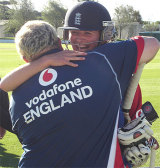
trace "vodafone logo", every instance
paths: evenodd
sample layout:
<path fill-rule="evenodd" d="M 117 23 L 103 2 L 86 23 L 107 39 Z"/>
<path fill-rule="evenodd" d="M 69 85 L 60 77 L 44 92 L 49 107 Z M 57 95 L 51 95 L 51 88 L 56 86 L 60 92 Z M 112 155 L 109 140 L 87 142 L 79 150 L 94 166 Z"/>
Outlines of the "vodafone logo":
<path fill-rule="evenodd" d="M 40 75 L 39 78 L 39 83 L 43 86 L 47 86 L 53 83 L 57 78 L 57 72 L 53 69 L 49 68 L 44 70 L 43 70 Z"/>

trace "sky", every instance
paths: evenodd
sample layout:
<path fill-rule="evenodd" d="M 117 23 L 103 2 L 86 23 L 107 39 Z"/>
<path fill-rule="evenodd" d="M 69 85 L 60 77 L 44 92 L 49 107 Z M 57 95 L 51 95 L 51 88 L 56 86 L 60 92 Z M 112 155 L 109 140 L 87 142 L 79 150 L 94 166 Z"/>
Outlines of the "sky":
<path fill-rule="evenodd" d="M 114 10 L 115 8 L 120 6 L 121 5 L 128 5 L 133 6 L 134 10 L 138 10 L 140 12 L 143 21 L 160 21 L 160 0 L 99 0 L 98 2 L 102 4 L 106 7 L 110 14 L 113 19 L 114 15 Z M 36 10 L 41 11 L 47 3 L 48 0 L 31 0 Z M 68 9 L 72 7 L 75 3 L 76 5 L 76 0 L 59 0 L 64 6 L 64 7 Z"/>

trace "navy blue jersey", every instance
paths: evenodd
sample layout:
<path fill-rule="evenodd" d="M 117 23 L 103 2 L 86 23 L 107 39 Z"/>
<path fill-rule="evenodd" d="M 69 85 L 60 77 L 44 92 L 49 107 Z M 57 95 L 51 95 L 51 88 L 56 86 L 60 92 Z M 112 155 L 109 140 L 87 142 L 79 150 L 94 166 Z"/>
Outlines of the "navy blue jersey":
<path fill-rule="evenodd" d="M 79 62 L 78 61 L 79 67 L 75 68 L 67 66 L 59 67 L 50 67 L 40 72 L 23 84 L 13 92 L 10 112 L 13 125 L 13 128 L 17 133 L 22 142 L 24 151 L 19 163 L 19 167 L 100 167 L 113 166 L 114 164 L 115 150 L 118 115 L 122 98 L 130 78 L 136 66 L 137 54 L 136 44 L 132 41 L 128 41 L 123 43 L 105 45 L 94 51 L 88 53 L 85 61 Z M 126 49 L 126 45 L 130 47 L 130 54 Z"/>

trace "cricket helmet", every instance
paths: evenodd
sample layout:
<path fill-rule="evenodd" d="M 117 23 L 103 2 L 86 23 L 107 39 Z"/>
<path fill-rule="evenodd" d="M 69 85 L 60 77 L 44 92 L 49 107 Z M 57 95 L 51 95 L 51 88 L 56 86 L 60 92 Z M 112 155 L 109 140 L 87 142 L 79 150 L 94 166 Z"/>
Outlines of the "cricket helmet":
<path fill-rule="evenodd" d="M 64 29 L 64 36 L 67 36 L 68 35 L 68 31 L 66 30 L 74 30 L 93 31 L 102 31 L 108 26 L 108 22 L 110 24 L 112 23 L 110 15 L 108 11 L 104 6 L 99 3 L 92 1 L 84 1 L 78 3 L 66 13 L 65 21 L 64 23 L 64 27 L 60 27 Z M 66 37 L 64 38 L 68 39 Z"/>

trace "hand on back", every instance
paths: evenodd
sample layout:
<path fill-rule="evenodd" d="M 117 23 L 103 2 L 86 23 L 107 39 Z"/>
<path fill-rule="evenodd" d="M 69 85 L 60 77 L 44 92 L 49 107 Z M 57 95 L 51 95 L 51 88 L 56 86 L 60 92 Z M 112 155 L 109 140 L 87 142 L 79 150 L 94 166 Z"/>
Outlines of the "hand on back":
<path fill-rule="evenodd" d="M 85 60 L 85 57 L 83 57 L 87 55 L 87 53 L 83 52 L 76 51 L 70 50 L 65 50 L 63 51 L 52 54 L 47 55 L 43 58 L 46 59 L 47 59 L 47 64 L 50 66 L 59 66 L 68 65 L 73 67 L 77 67 L 78 65 L 78 64 L 71 61 L 80 61 Z"/>

